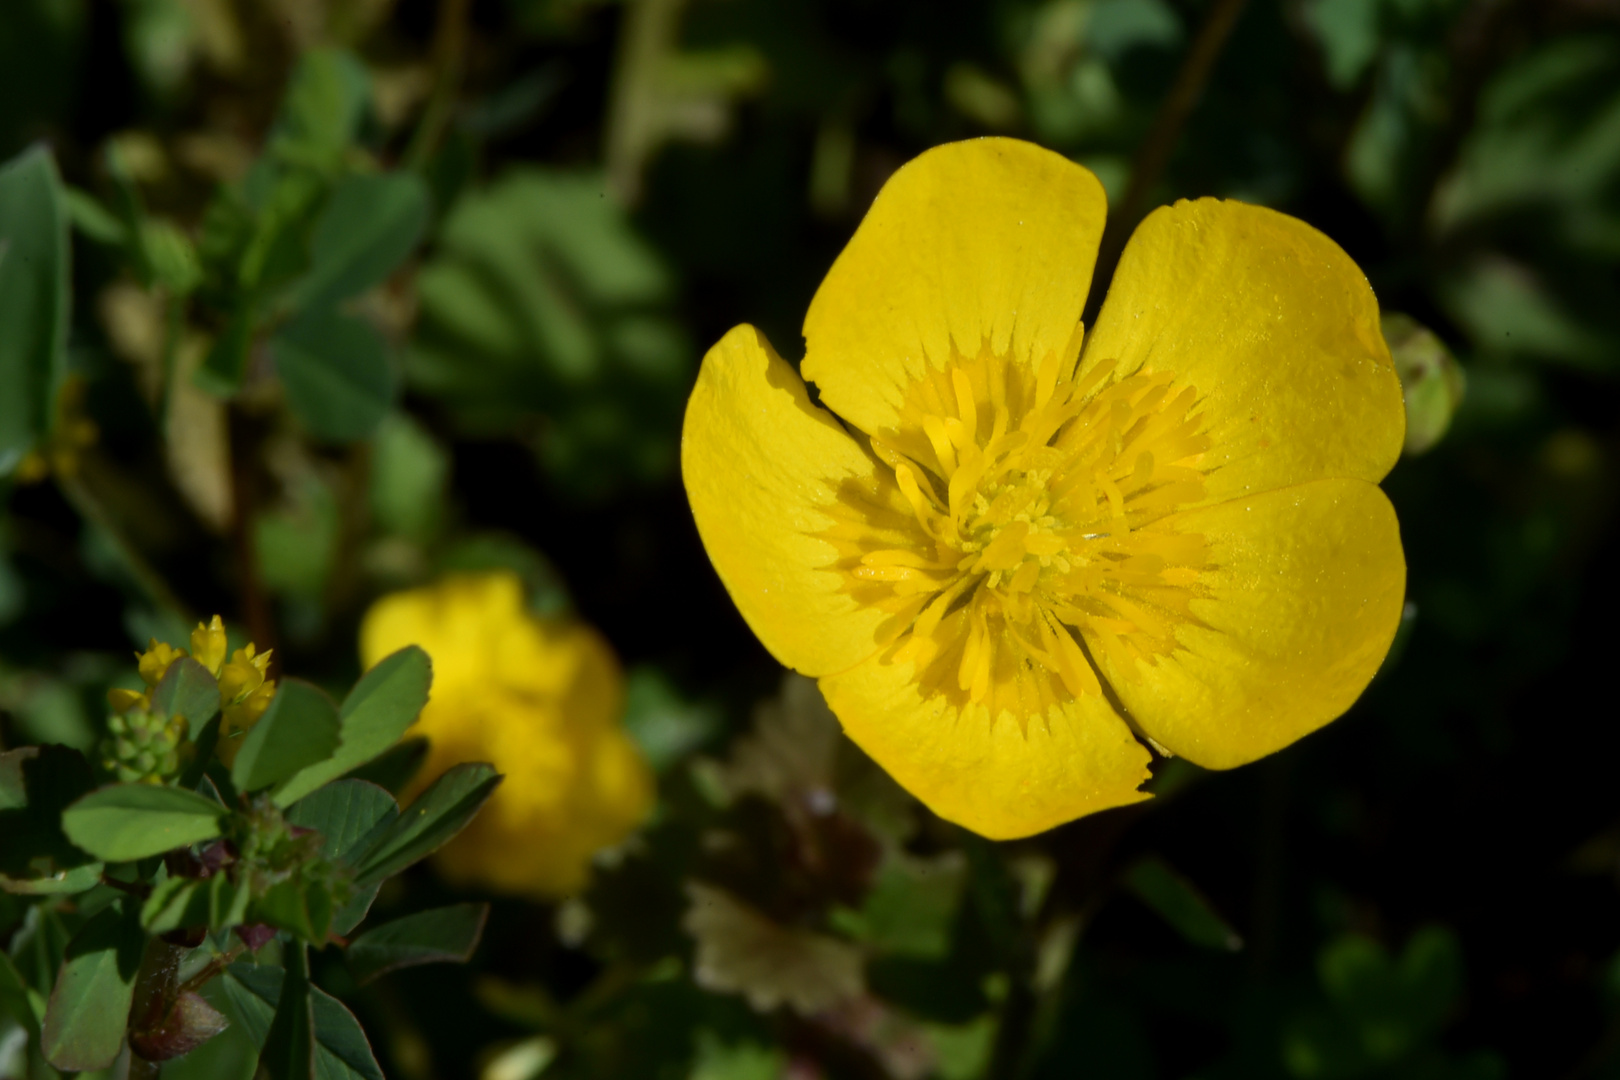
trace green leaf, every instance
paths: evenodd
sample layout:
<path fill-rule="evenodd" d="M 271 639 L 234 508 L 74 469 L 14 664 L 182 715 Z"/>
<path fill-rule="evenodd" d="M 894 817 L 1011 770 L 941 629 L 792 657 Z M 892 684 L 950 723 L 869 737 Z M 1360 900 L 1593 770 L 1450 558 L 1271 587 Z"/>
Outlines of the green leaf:
<path fill-rule="evenodd" d="M 108 246 L 122 246 L 128 242 L 129 234 L 127 227 L 118 217 L 87 192 L 64 184 L 60 191 L 72 226 L 91 239 Z"/>
<path fill-rule="evenodd" d="M 253 341 L 257 315 L 251 303 L 243 301 L 232 313 L 223 331 L 217 339 L 193 377 L 194 383 L 200 388 L 219 397 L 228 397 L 239 388 L 246 373 L 249 351 Z"/>
<path fill-rule="evenodd" d="M 332 755 L 339 746 L 339 721 L 337 709 L 321 690 L 301 680 L 287 679 L 282 681 L 269 707 L 244 737 L 231 769 L 231 779 L 238 791 L 246 793 L 265 789 Z"/>
<path fill-rule="evenodd" d="M 292 412 L 314 437 L 339 442 L 354 441 L 371 436 L 397 397 L 397 380 L 387 344 L 369 323 L 328 309 L 314 309 L 281 329 L 271 341 L 272 354 Z"/>
<path fill-rule="evenodd" d="M 42 1030 L 41 1047 L 48 1062 L 59 1069 L 77 1071 L 106 1068 L 120 1052 L 131 1007 L 134 981 L 147 940 L 137 924 L 117 904 L 107 907 L 91 919 L 70 942 L 47 1006 Z"/>
<path fill-rule="evenodd" d="M 1429 1034 L 1439 1031 L 1463 987 L 1461 952 L 1454 935 L 1443 927 L 1426 927 L 1414 933 L 1400 959 L 1394 962 L 1379 943 L 1356 935 L 1344 935 L 1325 946 L 1318 958 L 1318 972 L 1324 990 L 1338 1012 L 1358 1030 L 1357 1041 L 1372 1059 L 1386 1061 L 1398 1058 Z"/>
<path fill-rule="evenodd" d="M 678 455 L 679 405 L 691 374 L 692 350 L 680 322 L 668 315 L 674 278 L 622 208 L 603 196 L 603 179 L 595 174 L 515 169 L 486 187 L 470 191 L 457 200 L 436 238 L 436 253 L 416 278 L 421 314 L 404 359 L 411 383 L 445 405 L 452 419 L 473 430 L 505 429 L 539 412 L 546 416 L 535 444 L 550 474 L 580 491 L 598 493 L 629 480 L 659 478 L 675 466 Z"/>
<path fill-rule="evenodd" d="M 152 707 L 154 712 L 167 716 L 183 716 L 188 722 L 188 738 L 198 740 L 203 728 L 219 711 L 221 703 L 218 684 L 213 675 L 194 658 L 186 657 L 172 663 L 153 692 Z"/>
<path fill-rule="evenodd" d="M 424 543 L 435 535 L 443 521 L 450 466 L 448 453 L 425 430 L 403 412 L 394 411 L 383 421 L 376 434 L 372 449 L 369 500 L 372 517 L 381 531 Z"/>
<path fill-rule="evenodd" d="M 663 772 L 713 736 L 719 729 L 722 720 L 719 711 L 711 705 L 689 703 L 655 666 L 642 666 L 628 672 L 624 721 L 625 728 L 655 772 Z"/>
<path fill-rule="evenodd" d="M 287 806 L 322 785 L 369 761 L 393 746 L 416 719 L 427 700 L 432 678 L 431 660 L 420 647 L 410 646 L 385 658 L 363 675 L 345 699 L 340 712 L 340 744 L 332 755 L 292 776 L 275 794 L 277 804 Z"/>
<path fill-rule="evenodd" d="M 930 859 L 897 854 L 886 860 L 862 907 L 860 923 L 862 940 L 882 952 L 921 959 L 943 959 L 950 951 L 952 930 L 966 880 L 967 863 L 959 852 L 949 852 Z"/>
<path fill-rule="evenodd" d="M 284 952 L 287 964 L 276 1001 L 274 1018 L 271 1022 L 261 1050 L 261 1070 L 269 1080 L 313 1080 L 316 1069 L 316 1047 L 312 997 L 306 949 L 303 944 L 295 944 Z"/>
<path fill-rule="evenodd" d="M 1163 918 L 1189 942 L 1211 949 L 1235 951 L 1242 947 L 1242 940 L 1197 891 L 1159 858 L 1149 857 L 1136 862 L 1125 874 L 1126 887 Z"/>
<path fill-rule="evenodd" d="M 274 885 L 255 900 L 250 917 L 253 921 L 265 922 L 318 946 L 325 945 L 337 912 L 334 896 L 324 880 L 294 877 Z"/>
<path fill-rule="evenodd" d="M 95 790 L 66 808 L 62 818 L 63 830 L 72 842 L 97 857 L 110 862 L 135 860 L 158 855 L 173 849 L 220 836 L 225 809 L 206 797 L 184 789 L 140 784 L 119 784 Z"/>
<path fill-rule="evenodd" d="M 251 889 L 233 885 L 225 874 L 216 874 L 206 879 L 171 877 L 157 884 L 141 909 L 141 924 L 150 934 L 157 935 L 184 928 L 205 927 L 216 931 L 243 924 L 251 897 Z"/>
<path fill-rule="evenodd" d="M 438 962 L 466 963 L 478 947 L 490 908 L 485 903 L 464 903 L 427 911 L 392 921 L 368 931 L 353 941 L 347 952 L 350 971 L 361 985 L 389 972 L 405 967 Z"/>
<path fill-rule="evenodd" d="M 45 1004 L 38 993 L 29 986 L 9 956 L 0 950 L 0 1016 L 9 1016 L 28 1030 L 31 1037 L 37 1040 L 39 1032 L 39 1024 L 44 1014 Z"/>
<path fill-rule="evenodd" d="M 95 787 L 89 765 L 80 753 L 62 746 L 48 745 L 20 748 L 0 755 L 0 888 L 10 893 L 37 894 L 78 892 L 93 886 L 99 879 L 103 867 L 72 844 L 61 829 L 62 810 Z"/>
<path fill-rule="evenodd" d="M 328 784 L 294 804 L 287 812 L 286 819 L 292 825 L 317 831 L 326 839 L 322 854 L 333 861 L 350 862 L 359 844 L 376 830 L 398 818 L 399 810 L 393 796 L 377 785 L 356 779 L 345 779 Z"/>
<path fill-rule="evenodd" d="M 311 247 L 311 269 L 296 291 L 296 304 L 306 308 L 329 306 L 359 294 L 384 281 L 419 242 L 426 226 L 429 210 L 429 193 L 423 181 L 412 173 L 349 176 L 335 187 L 315 226 Z"/>
<path fill-rule="evenodd" d="M 47 149 L 35 146 L 0 168 L 0 303 L 0 476 L 9 475 L 52 426 L 56 393 L 65 370 L 65 348 L 70 304 L 68 223 L 55 164 Z"/>
<path fill-rule="evenodd" d="M 429 740 L 419 736 L 405 739 L 369 762 L 348 774 L 348 778 L 365 780 L 381 787 L 398 796 L 411 782 L 420 771 L 429 751 Z"/>
<path fill-rule="evenodd" d="M 328 784 L 293 805 L 287 812 L 287 820 L 294 825 L 316 830 L 325 838 L 324 855 L 334 861 L 348 863 L 368 838 L 398 817 L 398 806 L 391 794 L 376 785 L 359 779 L 345 779 Z M 347 902 L 331 918 L 331 931 L 345 935 L 363 920 L 376 896 L 378 884 L 356 889 Z"/>
<path fill-rule="evenodd" d="M 362 1028 L 345 1006 L 316 987 L 310 987 L 315 1042 L 316 1074 L 324 1080 L 383 1080 L 383 1075 L 376 1062 Z M 233 1009 L 254 1043 L 262 1047 L 265 1043 L 281 994 L 285 976 L 281 970 L 272 966 L 238 963 L 230 966 L 224 984 Z"/>
<path fill-rule="evenodd" d="M 359 860 L 359 885 L 363 886 L 380 881 L 400 872 L 453 838 L 472 819 L 503 778 L 487 763 L 469 763 L 453 767 L 436 781 L 394 822 L 373 841 Z"/>
<path fill-rule="evenodd" d="M 370 95 L 370 80 L 363 62 L 347 51 L 327 48 L 305 51 L 294 70 L 273 131 L 271 153 L 276 160 L 330 172 L 341 164 L 343 154 L 355 136 Z"/>

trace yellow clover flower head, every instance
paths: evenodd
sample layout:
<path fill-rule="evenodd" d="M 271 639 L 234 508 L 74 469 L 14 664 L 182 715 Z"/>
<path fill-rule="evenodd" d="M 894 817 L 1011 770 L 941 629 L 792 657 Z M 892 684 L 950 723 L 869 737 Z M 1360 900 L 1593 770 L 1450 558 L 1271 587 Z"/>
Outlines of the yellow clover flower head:
<path fill-rule="evenodd" d="M 108 691 L 108 701 L 115 715 L 150 708 L 151 693 L 175 661 L 190 656 L 218 679 L 221 696 L 221 720 L 217 752 L 227 767 L 233 762 L 243 734 L 263 715 L 275 693 L 276 681 L 266 678 L 272 653 L 271 649 L 259 654 L 253 642 L 234 652 L 227 663 L 227 634 L 221 616 L 215 614 L 208 623 L 199 623 L 190 636 L 190 652 L 152 638 L 146 651 L 137 654 L 138 671 L 147 688 L 144 693 L 118 688 Z"/>
<path fill-rule="evenodd" d="M 753 327 L 737 327 L 707 354 L 685 416 L 682 477 L 706 549 L 743 616 L 779 661 L 815 678 L 849 736 L 938 814 L 994 839 L 1029 835 L 1085 814 L 1142 800 L 1151 745 L 1209 768 L 1230 768 L 1273 752 L 1341 715 L 1365 688 L 1391 644 L 1403 603 L 1405 566 L 1394 509 L 1376 485 L 1399 457 L 1405 429 L 1401 392 L 1366 278 L 1336 244 L 1300 220 L 1240 202 L 1201 199 L 1155 210 L 1127 245 L 1095 328 L 1080 324 L 1106 210 L 1101 184 L 1085 169 L 1027 142 L 995 138 L 936 147 L 894 174 L 818 290 L 806 318 L 803 378 L 817 385 L 822 407 Z"/>
<path fill-rule="evenodd" d="M 367 668 L 403 646 L 417 643 L 432 657 L 434 673 L 431 697 L 413 731 L 430 739 L 429 754 L 416 784 L 423 787 L 456 763 L 479 760 L 492 762 L 507 778 L 471 826 L 433 858 L 446 878 L 469 885 L 542 898 L 565 896 L 586 886 L 593 853 L 619 842 L 646 817 L 654 799 L 652 775 L 621 724 L 624 701 L 623 674 L 605 641 L 593 629 L 575 622 L 536 618 L 526 607 L 521 580 L 512 573 L 453 575 L 434 585 L 382 597 L 367 614 L 361 628 L 361 658 Z"/>

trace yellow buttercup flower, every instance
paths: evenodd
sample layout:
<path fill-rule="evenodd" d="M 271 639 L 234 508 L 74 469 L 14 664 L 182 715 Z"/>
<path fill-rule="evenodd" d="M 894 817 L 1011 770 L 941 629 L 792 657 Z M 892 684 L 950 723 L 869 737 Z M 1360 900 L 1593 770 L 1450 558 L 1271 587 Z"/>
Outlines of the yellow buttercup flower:
<path fill-rule="evenodd" d="M 1150 754 L 1134 734 L 1205 767 L 1229 768 L 1271 753 L 1341 715 L 1371 680 L 1392 639 L 1403 603 L 1405 568 L 1395 514 L 1377 485 L 1402 451 L 1402 397 L 1367 280 L 1335 243 L 1294 217 L 1235 202 L 1205 199 L 1156 210 L 1128 243 L 1095 329 L 1080 324 L 1107 207 L 1096 178 L 1062 157 L 1018 140 L 986 139 L 932 149 L 891 177 L 816 294 L 806 320 L 803 378 L 817 384 L 821 405 L 753 327 L 737 327 L 707 354 L 685 416 L 682 471 L 698 528 L 718 572 L 750 626 L 781 662 L 815 678 L 851 738 L 937 813 L 994 839 L 1026 836 L 1088 813 L 1141 800 Z"/>
<path fill-rule="evenodd" d="M 361 629 L 361 656 L 367 668 L 407 644 L 420 645 L 432 658 L 434 674 L 430 700 L 412 732 L 429 738 L 429 754 L 416 783 L 419 789 L 461 761 L 490 761 L 507 778 L 470 827 L 433 857 L 438 868 L 452 881 L 545 899 L 575 893 L 587 883 L 592 855 L 622 840 L 648 814 L 654 793 L 651 774 L 620 723 L 624 704 L 624 678 L 606 642 L 592 629 L 579 623 L 537 618 L 526 607 L 521 580 L 512 573 L 451 576 L 435 585 L 385 596 L 368 611 Z"/>

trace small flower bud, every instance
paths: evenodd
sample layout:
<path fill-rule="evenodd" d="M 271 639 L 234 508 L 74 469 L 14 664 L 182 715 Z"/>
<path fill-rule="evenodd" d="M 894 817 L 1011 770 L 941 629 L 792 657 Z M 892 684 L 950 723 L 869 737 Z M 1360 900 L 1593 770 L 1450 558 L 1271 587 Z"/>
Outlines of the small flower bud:
<path fill-rule="evenodd" d="M 190 642 L 192 656 L 205 668 L 217 677 L 219 675 L 227 654 L 227 642 L 225 629 L 221 617 L 216 614 L 208 624 L 200 623 L 191 635 Z"/>

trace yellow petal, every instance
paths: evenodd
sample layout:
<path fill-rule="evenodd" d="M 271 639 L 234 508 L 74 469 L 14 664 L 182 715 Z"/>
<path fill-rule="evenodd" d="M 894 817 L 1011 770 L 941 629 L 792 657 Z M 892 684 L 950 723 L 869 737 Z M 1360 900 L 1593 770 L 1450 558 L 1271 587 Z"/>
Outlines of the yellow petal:
<path fill-rule="evenodd" d="M 1363 273 L 1333 241 L 1300 220 L 1263 208 L 1211 198 L 1158 209 L 1139 226 L 1125 251 L 1097 323 L 1086 342 L 1080 370 L 1108 360 L 1118 360 L 1117 374 L 1171 372 L 1180 384 L 1195 386 L 1212 447 L 1204 456 L 1206 496 L 1211 503 L 1314 479 L 1339 476 L 1378 481 L 1390 470 L 1403 448 L 1405 418 L 1400 385 L 1380 328 L 1379 308 Z"/>
<path fill-rule="evenodd" d="M 931 368 L 943 369 L 953 355 L 977 357 L 983 348 L 1039 366 L 1049 354 L 1071 361 L 1078 345 L 1077 332 L 1107 211 L 1103 188 L 1089 171 L 1050 151 L 1014 139 L 988 138 L 939 146 L 911 161 L 890 178 L 816 294 L 803 326 L 808 349 L 801 369 L 831 410 L 870 434 L 895 427 L 904 389 Z"/>
<path fill-rule="evenodd" d="M 909 663 L 886 663 L 875 657 L 849 672 L 821 679 L 819 686 L 847 734 L 898 782 L 940 816 L 992 839 L 1012 839 L 1035 834 L 1086 814 L 1140 801 L 1150 796 L 1135 789 L 1147 778 L 1150 755 L 1103 697 L 1091 694 L 1050 704 L 1043 715 L 1020 720 L 1004 710 L 993 721 L 985 707 L 968 705 L 959 710 L 941 696 L 923 696 Z"/>
<path fill-rule="evenodd" d="M 191 655 L 205 668 L 217 677 L 227 655 L 227 637 L 221 616 L 215 614 L 209 623 L 200 623 L 190 636 Z"/>
<path fill-rule="evenodd" d="M 1184 622 L 1176 630 L 1178 649 L 1150 664 L 1092 644 L 1092 654 L 1140 729 L 1171 751 L 1209 768 L 1231 768 L 1274 752 L 1338 717 L 1356 700 L 1376 672 L 1393 639 L 1404 601 L 1405 564 L 1394 510 L 1380 489 L 1360 479 L 1320 480 L 1191 511 L 1164 520 L 1163 527 L 1204 536 L 1210 568 L 1201 573 L 1198 588 L 1206 594 L 1189 602 L 1198 623 Z"/>
<path fill-rule="evenodd" d="M 813 677 L 847 669 L 876 651 L 875 632 L 887 613 L 858 603 L 845 589 L 845 579 L 828 569 L 840 555 L 823 535 L 836 523 L 828 511 L 841 484 L 871 480 L 876 469 L 871 459 L 829 414 L 811 404 L 803 382 L 753 327 L 736 327 L 706 355 L 686 412 L 682 441 L 682 474 L 697 527 L 714 566 L 751 629 L 780 662 Z"/>

